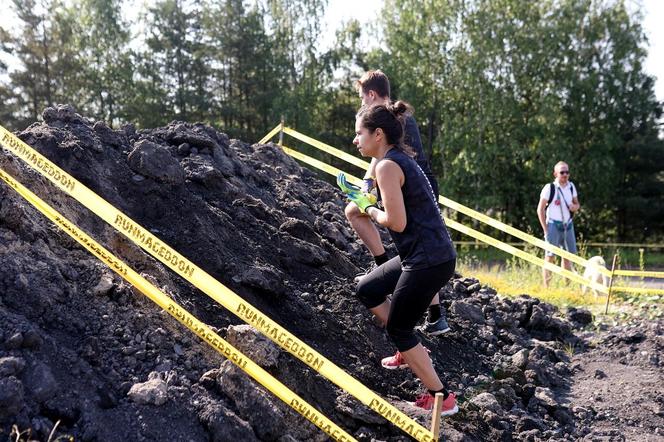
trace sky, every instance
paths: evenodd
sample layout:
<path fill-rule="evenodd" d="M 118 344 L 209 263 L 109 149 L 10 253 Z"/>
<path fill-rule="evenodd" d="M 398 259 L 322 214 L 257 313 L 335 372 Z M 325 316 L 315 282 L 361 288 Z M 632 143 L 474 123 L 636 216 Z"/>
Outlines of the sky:
<path fill-rule="evenodd" d="M 645 67 L 646 72 L 656 77 L 655 92 L 658 100 L 664 101 L 664 57 L 660 54 L 664 54 L 664 0 L 627 0 L 628 7 L 642 10 L 644 19 L 642 24 L 650 45 Z M 324 45 L 329 46 L 334 38 L 334 32 L 342 22 L 354 18 L 365 24 L 376 19 L 383 5 L 383 0 L 329 0 L 324 22 L 324 33 L 327 37 Z M 13 18 L 10 12 L 8 0 L 0 0 L 0 26 L 6 29 L 11 27 Z"/>
<path fill-rule="evenodd" d="M 655 90 L 656 95 L 659 101 L 664 101 L 664 57 L 661 55 L 664 54 L 664 1 L 660 0 L 644 0 L 642 8 L 644 15 L 643 27 L 650 44 L 648 55 L 645 65 L 645 71 L 656 77 Z"/>
<path fill-rule="evenodd" d="M 330 41 L 329 46 L 333 43 L 336 30 L 342 22 L 347 22 L 351 19 L 356 19 L 362 24 L 366 24 L 377 20 L 384 3 L 383 0 L 329 0 L 324 20 L 327 31 L 325 35 Z"/>

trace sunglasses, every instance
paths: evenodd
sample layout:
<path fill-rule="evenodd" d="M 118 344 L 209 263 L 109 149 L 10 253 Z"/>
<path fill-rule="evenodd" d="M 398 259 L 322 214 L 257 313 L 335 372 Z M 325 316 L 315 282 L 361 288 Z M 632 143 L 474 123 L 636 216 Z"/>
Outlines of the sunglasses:
<path fill-rule="evenodd" d="M 567 170 L 562 170 L 564 171 L 560 171 L 559 174 L 564 175 L 569 175 L 569 171 Z"/>

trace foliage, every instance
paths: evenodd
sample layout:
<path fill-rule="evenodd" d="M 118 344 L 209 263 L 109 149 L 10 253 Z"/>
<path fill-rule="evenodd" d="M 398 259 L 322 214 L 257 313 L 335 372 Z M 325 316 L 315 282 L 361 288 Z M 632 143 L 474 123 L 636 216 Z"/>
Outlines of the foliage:
<path fill-rule="evenodd" d="M 443 177 L 443 190 L 450 196 L 523 229 L 540 230 L 534 213 L 540 190 L 551 177 L 552 166 L 562 158 L 570 164 L 583 208 L 576 222 L 587 237 L 649 239 L 664 232 L 664 143 L 658 137 L 661 106 L 653 96 L 653 79 L 643 72 L 644 38 L 637 16 L 629 16 L 622 2 L 600 2 L 585 0 L 526 2 L 507 0 L 466 2 L 434 1 L 418 7 L 419 2 L 408 0 L 390 0 L 383 11 L 386 47 L 373 54 L 373 59 L 399 81 L 399 90 L 414 98 L 433 156 L 435 170 Z"/>
<path fill-rule="evenodd" d="M 340 25 L 333 47 L 321 49 L 326 0 L 154 0 L 132 24 L 120 12 L 134 5 L 124 0 L 12 0 L 17 20 L 15 30 L 0 29 L 0 51 L 14 56 L 21 62 L 4 73 L 6 66 L 0 65 L 0 119 L 4 125 L 18 130 L 37 120 L 44 107 L 68 101 L 80 111 L 115 126 L 129 121 L 143 128 L 163 125 L 174 119 L 205 122 L 246 141 L 257 140 L 283 118 L 289 125 L 320 140 L 349 150 L 354 128 L 353 116 L 360 103 L 352 82 L 366 69 L 382 68 L 392 80 L 393 98 L 405 99 L 414 105 L 424 144 L 445 195 L 524 230 L 540 232 L 535 210 L 540 189 L 551 179 L 552 166 L 560 159 L 569 162 L 583 209 L 574 222 L 584 240 L 653 242 L 664 240 L 664 142 L 661 138 L 662 105 L 654 97 L 654 79 L 645 73 L 646 42 L 639 13 L 630 14 L 621 0 L 544 0 L 536 3 L 513 0 L 387 0 L 380 15 L 378 37 L 368 34 L 369 27 L 353 20 Z M 369 37 L 374 49 L 365 49 Z"/>
<path fill-rule="evenodd" d="M 138 122 L 142 125 L 154 125 L 167 119 L 195 120 L 204 118 L 209 107 L 209 98 L 207 83 L 209 73 L 201 23 L 202 7 L 198 2 L 191 2 L 184 0 L 161 0 L 149 9 L 145 19 L 147 23 L 144 36 L 146 46 L 139 55 L 139 64 L 141 72 L 146 78 L 142 81 L 141 94 L 137 96 L 136 105 L 143 120 Z M 144 102 L 148 110 L 157 113 L 140 112 Z"/>

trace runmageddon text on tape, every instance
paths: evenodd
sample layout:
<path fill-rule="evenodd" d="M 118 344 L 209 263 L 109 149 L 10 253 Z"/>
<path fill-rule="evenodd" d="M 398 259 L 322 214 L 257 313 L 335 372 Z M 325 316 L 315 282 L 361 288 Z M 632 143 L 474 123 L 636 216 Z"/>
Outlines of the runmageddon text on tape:
<path fill-rule="evenodd" d="M 49 219 L 80 244 L 172 316 L 204 340 L 218 352 L 239 367 L 276 396 L 310 421 L 335 440 L 344 442 L 357 441 L 328 418 L 238 350 L 152 284 L 99 244 L 74 224 L 61 215 L 54 209 L 15 180 L 0 168 L 0 179 L 4 181 Z"/>
<path fill-rule="evenodd" d="M 263 314 L 246 316 L 239 312 L 240 305 L 259 313 L 259 310 L 247 303 L 239 296 L 145 229 L 42 155 L 0 125 L 0 143 L 68 194 L 153 256 L 243 320 L 261 332 L 326 378 L 390 421 L 416 440 L 424 442 L 430 442 L 434 439 L 432 433 L 392 405 L 271 319 Z M 170 254 L 171 260 L 165 259 L 167 250 Z M 66 187 L 62 182 L 62 177 L 66 178 Z M 56 172 L 61 179 L 55 180 Z M 36 164 L 42 164 L 41 170 Z M 53 171 L 45 174 L 44 170 Z"/>

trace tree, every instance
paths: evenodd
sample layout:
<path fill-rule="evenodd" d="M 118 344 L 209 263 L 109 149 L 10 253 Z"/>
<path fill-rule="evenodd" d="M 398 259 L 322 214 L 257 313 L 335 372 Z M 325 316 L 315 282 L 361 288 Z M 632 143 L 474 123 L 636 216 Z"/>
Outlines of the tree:
<path fill-rule="evenodd" d="M 77 96 L 69 93 L 73 78 L 80 69 L 74 43 L 76 32 L 75 18 L 68 14 L 61 1 L 14 0 L 14 9 L 20 25 L 19 31 L 12 35 L 7 32 L 2 32 L 2 51 L 11 53 L 19 62 L 19 66 L 9 73 L 11 96 L 7 100 L 13 104 L 15 120 L 22 126 L 38 119 L 43 109 L 56 103 L 69 102 L 77 106 Z"/>
<path fill-rule="evenodd" d="M 201 22 L 201 7 L 198 2 L 189 2 L 182 0 L 162 0 L 150 8 L 145 19 L 147 23 L 145 41 L 147 47 L 135 58 L 141 78 L 132 106 L 133 114 L 140 117 L 139 122 L 144 125 L 163 124 L 173 118 L 184 120 L 193 119 L 205 119 L 209 107 L 207 89 L 208 71 Z"/>
<path fill-rule="evenodd" d="M 124 105 L 132 96 L 134 87 L 132 83 L 133 71 L 131 55 L 129 48 L 130 39 L 129 26 L 121 17 L 123 0 L 77 0 L 68 11 L 69 16 L 77 23 L 75 41 L 76 59 L 78 63 L 77 70 L 70 69 L 75 76 L 70 77 L 67 85 L 71 92 L 71 97 L 77 97 L 82 111 L 95 117 L 113 123 L 129 117 Z"/>
<path fill-rule="evenodd" d="M 214 104 L 213 121 L 221 122 L 223 129 L 233 136 L 251 139 L 256 139 L 272 127 L 278 117 L 274 116 L 272 106 L 279 89 L 272 61 L 271 43 L 264 29 L 264 12 L 256 5 L 248 11 L 242 0 L 226 0 L 212 2 L 206 10 L 204 27 L 210 43 L 211 89 Z"/>
<path fill-rule="evenodd" d="M 48 14 L 54 7 L 54 2 L 42 2 L 38 4 L 36 0 L 29 0 L 23 1 L 13 0 L 14 8 L 19 22 L 23 23 L 21 33 L 14 37 L 4 32 L 3 51 L 11 51 L 21 62 L 21 68 L 10 74 L 11 83 L 16 95 L 17 105 L 20 110 L 19 119 L 28 118 L 32 121 L 36 120 L 42 109 L 46 106 L 52 105 L 54 100 L 54 86 L 53 73 L 51 67 L 54 59 L 52 23 L 47 20 Z"/>
<path fill-rule="evenodd" d="M 22 125 L 18 122 L 18 109 L 16 97 L 11 88 L 11 84 L 2 80 L 0 83 L 0 103 L 3 103 L 0 107 L 0 124 L 9 129 L 15 129 Z M 8 43 L 10 40 L 10 35 L 8 31 L 0 27 L 0 52 L 11 54 L 11 49 Z M 8 65 L 0 60 L 0 79 L 8 78 Z"/>
<path fill-rule="evenodd" d="M 646 150 L 651 159 L 659 159 L 663 146 L 656 136 L 659 130 L 656 124 L 662 109 L 653 97 L 652 79 L 642 71 L 644 37 L 637 17 L 628 14 L 622 2 L 582 0 L 523 2 L 515 0 L 414 2 L 407 0 L 391 0 L 384 9 L 386 46 L 369 58 L 380 67 L 385 66 L 399 95 L 413 102 L 425 134 L 433 148 L 434 170 L 443 176 L 444 193 L 524 229 L 538 229 L 534 209 L 542 185 L 549 180 L 554 163 L 564 158 L 571 166 L 580 189 L 584 208 L 578 224 L 587 236 L 603 234 L 619 239 L 634 235 L 632 214 L 646 214 L 645 186 L 652 195 L 661 183 L 662 163 L 644 167 L 639 162 Z M 661 225 L 649 211 L 649 223 Z M 640 213 L 633 206 L 641 204 Z"/>
<path fill-rule="evenodd" d="M 331 72 L 326 62 L 328 55 L 319 53 L 317 45 L 320 36 L 322 19 L 328 2 L 324 0 L 263 0 L 267 13 L 266 28 L 272 30 L 269 34 L 273 56 L 272 60 L 275 74 L 278 79 L 281 92 L 275 99 L 274 107 L 281 113 L 290 124 L 302 131 L 313 131 L 315 126 L 311 123 L 321 115 L 316 115 L 322 98 L 320 93 L 329 82 Z"/>
<path fill-rule="evenodd" d="M 451 69 L 448 52 L 452 44 L 459 8 L 458 2 L 434 1 L 423 2 L 412 0 L 387 0 L 381 17 L 385 33 L 386 50 L 374 53 L 371 59 L 372 64 L 381 66 L 390 78 L 393 84 L 392 98 L 405 100 L 417 104 L 416 113 L 421 129 L 426 154 L 431 156 L 433 152 L 433 145 L 438 135 L 440 118 L 441 94 L 444 90 L 442 83 Z"/>

